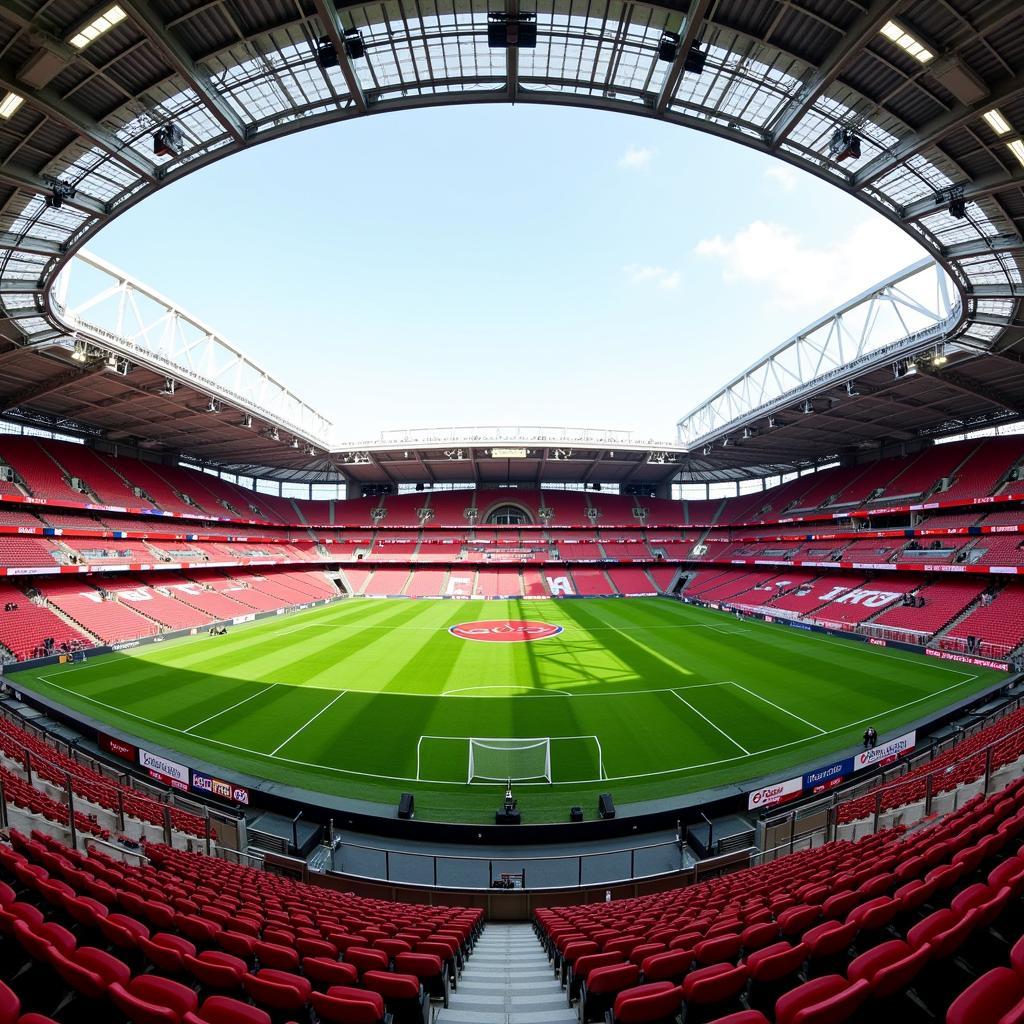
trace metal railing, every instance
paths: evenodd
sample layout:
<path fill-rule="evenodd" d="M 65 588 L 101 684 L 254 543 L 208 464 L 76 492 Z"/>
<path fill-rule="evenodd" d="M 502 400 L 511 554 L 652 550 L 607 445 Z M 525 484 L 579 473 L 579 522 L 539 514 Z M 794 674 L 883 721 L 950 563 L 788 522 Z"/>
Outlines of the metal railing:
<path fill-rule="evenodd" d="M 576 888 L 648 879 L 686 872 L 694 863 L 684 843 L 675 840 L 621 849 L 578 854 L 487 856 L 421 853 L 351 842 L 342 838 L 333 843 L 328 860 L 329 870 L 370 881 L 391 882 L 440 888 L 490 890 L 503 874 L 522 874 L 524 887 L 532 890 Z"/>

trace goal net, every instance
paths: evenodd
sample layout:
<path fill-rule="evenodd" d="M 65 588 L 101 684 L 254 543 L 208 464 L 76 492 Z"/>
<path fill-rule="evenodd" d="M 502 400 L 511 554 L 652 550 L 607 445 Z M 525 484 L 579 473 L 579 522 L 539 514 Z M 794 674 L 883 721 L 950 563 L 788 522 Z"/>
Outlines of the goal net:
<path fill-rule="evenodd" d="M 551 782 L 550 738 L 469 738 L 468 782 L 542 781 Z"/>

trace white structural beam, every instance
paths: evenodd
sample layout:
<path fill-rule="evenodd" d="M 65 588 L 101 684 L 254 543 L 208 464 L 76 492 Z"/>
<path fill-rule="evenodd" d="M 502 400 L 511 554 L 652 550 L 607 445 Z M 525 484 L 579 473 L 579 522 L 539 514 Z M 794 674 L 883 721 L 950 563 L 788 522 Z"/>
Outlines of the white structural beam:
<path fill-rule="evenodd" d="M 819 319 L 772 350 L 678 422 L 679 443 L 691 450 L 812 395 L 824 388 L 842 384 L 881 362 L 901 359 L 937 344 L 960 319 L 960 301 L 950 302 L 951 285 L 945 271 L 932 259 L 924 259 L 889 277 Z"/>
<path fill-rule="evenodd" d="M 330 421 L 214 330 L 169 299 L 88 251 L 81 251 L 63 270 L 50 300 L 69 333 L 185 383 L 238 410 L 259 417 L 320 448 L 328 448 L 332 425 Z M 72 290 L 73 279 L 84 278 L 85 288 Z"/>

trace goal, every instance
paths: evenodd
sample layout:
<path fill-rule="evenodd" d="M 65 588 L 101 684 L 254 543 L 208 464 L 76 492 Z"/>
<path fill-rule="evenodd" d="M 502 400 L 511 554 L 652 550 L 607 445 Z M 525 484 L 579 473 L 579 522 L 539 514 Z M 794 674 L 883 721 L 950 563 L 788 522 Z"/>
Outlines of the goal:
<path fill-rule="evenodd" d="M 551 770 L 550 738 L 479 738 L 469 737 L 468 782 L 504 782 L 508 780 L 515 782 L 543 781 L 552 782 Z"/>

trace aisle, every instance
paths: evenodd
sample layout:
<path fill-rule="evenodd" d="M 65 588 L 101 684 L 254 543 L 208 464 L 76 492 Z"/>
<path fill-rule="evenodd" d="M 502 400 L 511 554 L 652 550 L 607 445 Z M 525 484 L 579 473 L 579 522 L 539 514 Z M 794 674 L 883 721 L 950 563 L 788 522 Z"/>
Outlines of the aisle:
<path fill-rule="evenodd" d="M 577 1015 L 567 1005 L 565 994 L 555 977 L 537 937 L 529 924 L 506 925 L 489 923 L 475 946 L 457 990 L 451 996 L 449 1009 L 440 1011 L 437 1024 L 574 1024 Z"/>

